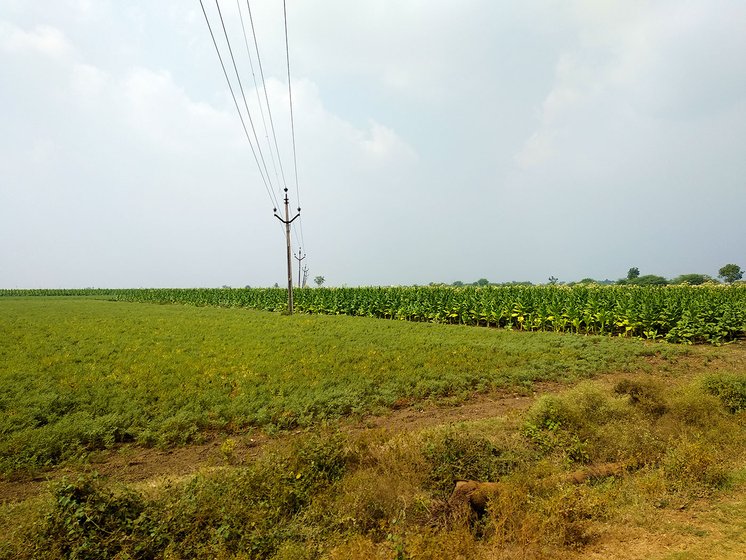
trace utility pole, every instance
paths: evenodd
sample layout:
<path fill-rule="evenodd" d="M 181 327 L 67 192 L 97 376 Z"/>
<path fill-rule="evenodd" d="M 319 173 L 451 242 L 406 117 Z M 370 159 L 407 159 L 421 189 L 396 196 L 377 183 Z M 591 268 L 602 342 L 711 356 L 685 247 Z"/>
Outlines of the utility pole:
<path fill-rule="evenodd" d="M 302 251 L 300 247 L 299 246 L 298 256 L 294 255 L 294 258 L 299 261 L 297 262 L 299 263 L 298 268 L 298 276 L 299 274 L 298 283 L 298 288 L 302 287 L 301 280 L 301 269 L 300 265 L 301 261 L 305 259 L 307 254 L 303 253 L 302 257 L 301 255 Z"/>
<path fill-rule="evenodd" d="M 298 212 L 291 220 L 289 212 L 289 207 L 288 188 L 284 187 L 285 196 L 284 201 L 285 219 L 281 218 L 277 213 L 277 208 L 274 208 L 274 216 L 284 224 L 285 224 L 286 236 L 287 258 L 288 280 L 288 310 L 289 314 L 293 314 L 293 296 L 292 273 L 292 257 L 290 230 L 291 223 L 300 216 L 300 208 L 297 209 Z"/>
<path fill-rule="evenodd" d="M 303 270 L 303 276 L 302 287 L 306 287 L 307 280 L 308 274 L 308 267 L 304 265 Z"/>

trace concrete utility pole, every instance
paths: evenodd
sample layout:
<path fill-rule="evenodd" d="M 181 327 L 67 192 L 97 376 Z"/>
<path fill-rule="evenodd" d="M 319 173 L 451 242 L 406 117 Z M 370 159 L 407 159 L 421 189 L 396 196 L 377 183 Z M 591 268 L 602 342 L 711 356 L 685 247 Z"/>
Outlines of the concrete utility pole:
<path fill-rule="evenodd" d="M 305 288 L 307 283 L 308 271 L 309 270 L 307 266 L 304 266 L 303 269 L 303 276 L 302 287 Z"/>
<path fill-rule="evenodd" d="M 301 280 L 301 269 L 300 265 L 301 261 L 305 259 L 307 254 L 303 253 L 302 257 L 301 255 L 302 251 L 300 247 L 299 246 L 298 256 L 294 255 L 294 258 L 299 261 L 297 262 L 299 263 L 298 268 L 298 276 L 299 274 L 298 283 L 298 287 L 302 287 Z"/>
<path fill-rule="evenodd" d="M 292 257 L 290 230 L 290 224 L 300 216 L 301 208 L 297 208 L 298 213 L 291 219 L 289 212 L 289 207 L 288 188 L 284 187 L 285 196 L 284 201 L 285 217 L 283 220 L 277 213 L 277 208 L 274 208 L 274 216 L 284 224 L 285 224 L 286 234 L 287 259 L 288 277 L 288 310 L 289 314 L 293 314 L 293 295 L 292 272 Z"/>

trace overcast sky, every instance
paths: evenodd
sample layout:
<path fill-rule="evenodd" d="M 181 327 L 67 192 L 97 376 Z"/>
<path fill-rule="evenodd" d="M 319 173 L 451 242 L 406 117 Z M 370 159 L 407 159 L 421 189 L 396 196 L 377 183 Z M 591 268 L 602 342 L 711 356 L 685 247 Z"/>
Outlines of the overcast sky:
<path fill-rule="evenodd" d="M 746 267 L 746 7 L 744 0 L 582 1 L 287 0 L 298 181 L 295 188 L 281 0 L 253 0 L 251 7 L 291 207 L 302 206 L 302 227 L 294 230 L 294 251 L 302 241 L 310 279 L 322 274 L 330 285 L 384 285 L 477 280 L 545 282 L 550 275 L 565 281 L 624 277 L 629 267 L 668 277 L 694 272 L 714 275 L 727 262 Z M 229 92 L 198 0 L 0 0 L 0 288 L 53 287 L 267 286 L 286 283 L 285 235 L 272 210 L 283 183 L 269 160 L 271 196 L 265 188 Z M 235 1 L 220 3 L 265 157 L 270 158 Z M 228 68 L 232 71 L 213 0 L 203 0 Z"/>

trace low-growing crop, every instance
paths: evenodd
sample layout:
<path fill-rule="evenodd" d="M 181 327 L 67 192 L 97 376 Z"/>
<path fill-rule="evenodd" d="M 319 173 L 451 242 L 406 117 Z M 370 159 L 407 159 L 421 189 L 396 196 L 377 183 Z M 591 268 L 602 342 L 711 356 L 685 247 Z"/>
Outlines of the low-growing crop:
<path fill-rule="evenodd" d="M 672 357 L 684 351 L 674 346 L 651 349 L 638 341 L 593 337 L 574 337 L 543 333 L 522 333 L 444 325 L 391 322 L 341 316 L 279 315 L 244 309 L 118 303 L 89 298 L 0 298 L 0 413 L 0 473 L 15 474 L 86 457 L 89 452 L 129 443 L 164 448 L 198 442 L 208 433 L 237 434 L 257 426 L 273 432 L 309 426 L 344 416 L 377 413 L 405 402 L 462 401 L 476 392 L 506 387 L 526 392 L 537 381 L 569 382 L 609 371 L 644 366 L 650 352 Z"/>

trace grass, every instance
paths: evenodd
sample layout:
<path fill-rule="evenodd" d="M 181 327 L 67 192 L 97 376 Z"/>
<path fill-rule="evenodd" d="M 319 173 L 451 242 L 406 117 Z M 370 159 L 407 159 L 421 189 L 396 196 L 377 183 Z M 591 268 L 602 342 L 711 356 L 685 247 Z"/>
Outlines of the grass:
<path fill-rule="evenodd" d="M 198 440 L 208 431 L 238 432 L 252 426 L 272 430 L 311 426 L 346 415 L 363 415 L 406 403 L 465 398 L 476 392 L 500 387 L 526 389 L 540 381 L 572 382 L 610 371 L 628 371 L 645 368 L 651 355 L 670 362 L 690 351 L 686 348 L 603 337 L 517 332 L 433 324 L 422 324 L 340 316 L 278 315 L 254 310 L 111 302 L 90 298 L 62 297 L 0 298 L 0 471 L 8 476 L 53 465 L 125 442 L 168 447 Z"/>
<path fill-rule="evenodd" d="M 0 558 L 180 558 L 271 559 L 550 558 L 610 557 L 604 544 L 614 543 L 612 558 L 631 558 L 631 534 L 640 558 L 706 558 L 708 551 L 719 550 L 724 558 L 737 558 L 746 551 L 742 516 L 746 499 L 746 427 L 742 412 L 731 412 L 726 401 L 709 394 L 700 379 L 644 387 L 648 396 L 655 395 L 653 409 L 631 391 L 635 381 L 630 379 L 613 388 L 594 380 L 539 400 L 526 412 L 401 434 L 373 431 L 356 434 L 324 429 L 275 441 L 264 454 L 246 466 L 213 469 L 185 479 L 138 486 L 119 485 L 92 475 L 54 483 L 47 496 L 30 504 L 0 507 L 0 529 L 11 527 L 6 542 L 0 544 Z M 446 504 L 455 477 L 500 480 L 500 489 L 481 520 L 470 519 Z M 601 479 L 574 484 L 567 482 L 567 474 L 609 460 L 625 463 L 627 469 Z"/>
<path fill-rule="evenodd" d="M 743 517 L 746 500 L 746 389 L 741 348 L 690 348 L 623 339 L 520 332 L 332 316 L 286 316 L 246 310 L 116 303 L 83 298 L 8 298 L 0 300 L 0 459 L 7 477 L 66 461 L 67 478 L 54 477 L 42 494 L 17 503 L 0 504 L 0 559 L 95 558 L 343 559 L 474 558 L 741 558 L 746 552 Z M 555 391 L 535 399 L 529 409 L 506 408 L 501 416 L 413 431 L 351 430 L 333 419 L 414 403 L 455 401 L 489 388 L 529 389 L 537 381 L 559 382 Z M 221 464 L 185 477 L 167 477 L 130 485 L 100 476 L 68 460 L 129 440 L 128 453 L 144 445 L 175 446 L 200 438 L 213 429 L 222 431 Z M 479 520 L 447 503 L 455 479 L 498 480 L 500 490 Z M 234 457 L 246 440 L 234 435 L 251 426 L 278 431 L 251 460 L 236 465 Z M 601 478 L 576 477 L 606 464 L 622 465 Z"/>

